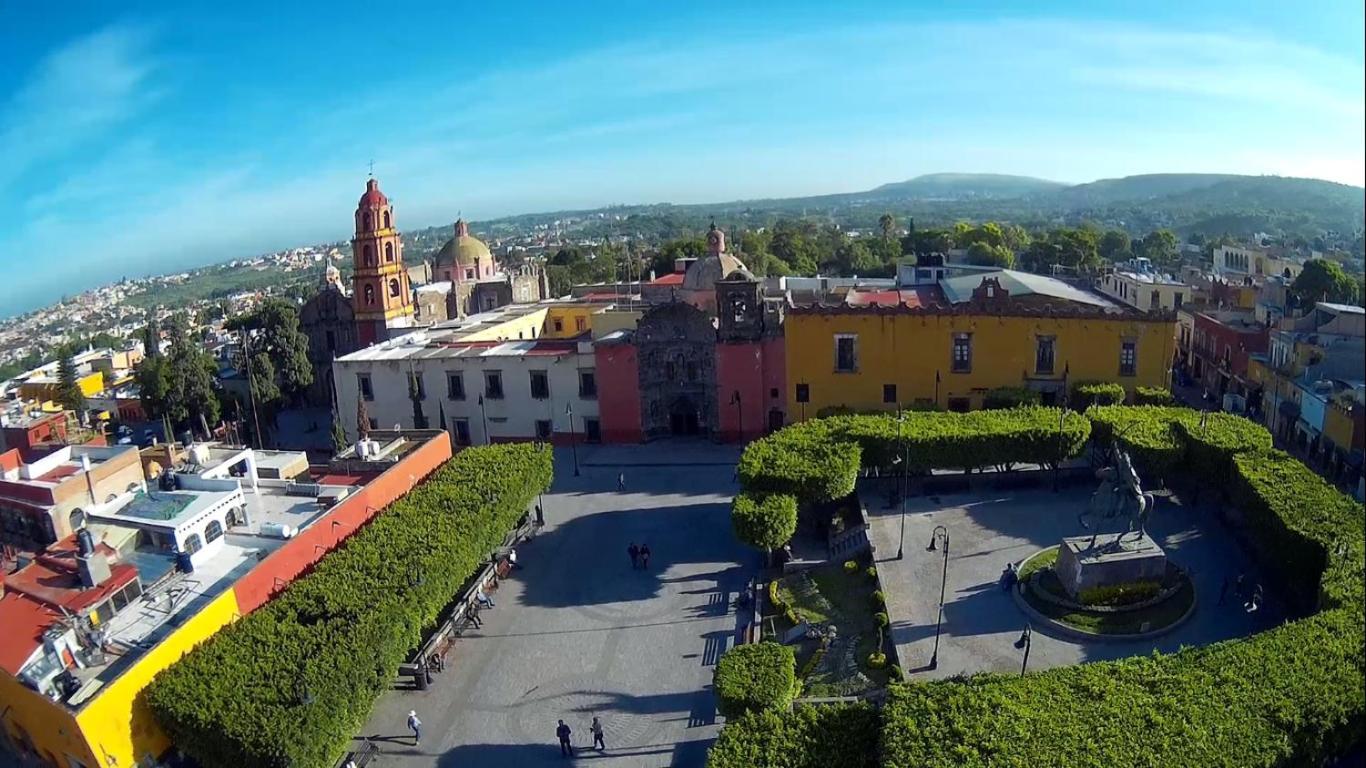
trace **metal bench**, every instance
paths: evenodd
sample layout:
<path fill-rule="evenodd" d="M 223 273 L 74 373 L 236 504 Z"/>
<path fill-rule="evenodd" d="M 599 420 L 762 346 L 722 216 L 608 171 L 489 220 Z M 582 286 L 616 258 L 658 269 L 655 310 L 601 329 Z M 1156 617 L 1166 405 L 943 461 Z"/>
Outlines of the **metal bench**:
<path fill-rule="evenodd" d="M 338 768 L 365 768 L 372 763 L 377 763 L 380 752 L 379 746 L 367 738 L 359 748 L 348 753 L 339 764 Z"/>

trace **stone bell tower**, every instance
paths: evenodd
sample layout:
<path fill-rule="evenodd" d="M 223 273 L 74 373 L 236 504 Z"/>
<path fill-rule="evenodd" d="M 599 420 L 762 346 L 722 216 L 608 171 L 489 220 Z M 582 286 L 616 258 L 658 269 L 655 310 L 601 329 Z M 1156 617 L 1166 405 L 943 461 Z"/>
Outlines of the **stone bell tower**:
<path fill-rule="evenodd" d="M 355 213 L 355 236 L 352 240 L 353 258 L 353 301 L 359 346 L 364 347 L 384 340 L 414 326 L 414 309 L 408 275 L 403 266 L 400 235 L 394 226 L 392 206 L 374 178 L 370 178 Z"/>

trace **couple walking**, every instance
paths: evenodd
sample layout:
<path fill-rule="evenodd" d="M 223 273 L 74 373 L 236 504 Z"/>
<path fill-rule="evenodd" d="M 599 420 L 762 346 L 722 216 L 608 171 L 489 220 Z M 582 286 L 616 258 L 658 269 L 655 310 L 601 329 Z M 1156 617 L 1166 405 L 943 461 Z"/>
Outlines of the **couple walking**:
<path fill-rule="evenodd" d="M 569 757 L 573 755 L 573 747 L 571 741 L 572 731 L 562 718 L 558 723 L 556 734 L 559 741 L 562 756 Z M 598 717 L 594 716 L 589 728 L 593 738 L 593 747 L 598 750 L 605 750 L 605 744 L 602 726 Z"/>
<path fill-rule="evenodd" d="M 628 554 L 631 560 L 633 569 L 648 569 L 651 552 L 648 544 L 642 544 L 638 546 L 632 541 L 628 547 Z"/>

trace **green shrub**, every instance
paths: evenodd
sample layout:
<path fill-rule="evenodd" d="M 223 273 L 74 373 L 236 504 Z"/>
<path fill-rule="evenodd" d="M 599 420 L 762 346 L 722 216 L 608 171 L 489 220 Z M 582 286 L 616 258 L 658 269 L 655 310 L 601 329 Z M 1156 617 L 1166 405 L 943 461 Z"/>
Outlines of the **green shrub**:
<path fill-rule="evenodd" d="M 999 387 L 988 391 L 984 396 L 983 409 L 993 410 L 1014 408 L 1024 406 L 1037 406 L 1041 404 L 1042 397 L 1040 392 L 1026 387 Z"/>
<path fill-rule="evenodd" d="M 728 718 L 736 717 L 747 712 L 786 709 L 795 697 L 799 686 L 795 671 L 795 656 L 791 648 L 773 643 L 764 642 L 737 646 L 724 653 L 716 665 L 713 682 L 719 712 Z"/>
<path fill-rule="evenodd" d="M 1134 405 L 1170 406 L 1175 404 L 1175 400 L 1169 389 L 1158 387 L 1139 386 L 1135 388 Z"/>
<path fill-rule="evenodd" d="M 844 572 L 848 574 L 855 574 L 859 569 L 859 563 L 855 560 L 848 560 L 843 563 Z"/>
<path fill-rule="evenodd" d="M 881 652 L 872 652 L 867 658 L 866 662 L 869 669 L 880 669 L 886 666 L 887 662 L 886 654 Z"/>
<path fill-rule="evenodd" d="M 892 665 L 888 667 L 888 677 L 890 682 L 901 682 L 905 680 L 905 673 L 903 669 L 900 665 Z"/>
<path fill-rule="evenodd" d="M 1114 442 L 1130 453 L 1140 473 L 1155 475 L 1155 480 L 1165 479 L 1184 460 L 1185 446 L 1175 430 L 1175 423 L 1193 414 L 1198 417 L 1198 412 L 1181 407 L 1135 406 L 1093 406 L 1085 412 L 1092 423 L 1092 432 L 1097 444 L 1108 451 Z"/>
<path fill-rule="evenodd" d="M 786 607 L 786 602 L 782 599 L 779 588 L 779 583 L 776 579 L 768 583 L 768 593 L 770 604 L 774 607 L 780 610 Z"/>
<path fill-rule="evenodd" d="M 157 676 L 141 696 L 171 741 L 205 768 L 329 768 L 366 719 L 377 696 L 389 688 L 401 662 L 419 644 L 423 632 L 497 547 L 552 477 L 552 452 L 532 443 L 474 447 L 461 452 L 429 478 L 385 510 L 271 602 L 214 635 Z"/>
<path fill-rule="evenodd" d="M 872 605 L 878 608 L 885 607 L 885 595 L 880 589 L 871 593 L 870 598 Z"/>
<path fill-rule="evenodd" d="M 1080 413 L 1067 413 L 1059 435 L 1060 410 L 1054 408 L 1025 407 L 1011 409 L 963 413 L 941 412 L 904 412 L 904 422 L 899 424 L 895 415 L 860 416 L 842 417 L 828 420 L 827 439 L 853 441 L 859 445 L 863 462 L 869 466 L 891 467 L 894 458 L 905 455 L 911 472 L 925 472 L 935 469 L 974 469 L 1023 463 L 1051 462 L 1061 452 L 1064 457 L 1079 456 L 1090 434 L 1090 422 Z"/>
<path fill-rule="evenodd" d="M 1141 602 L 1155 597 L 1162 589 L 1161 583 L 1156 581 L 1136 581 L 1124 583 L 1100 586 L 1081 590 L 1078 595 L 1078 602 L 1084 605 L 1119 606 Z"/>
<path fill-rule="evenodd" d="M 1118 405 L 1124 403 L 1126 396 L 1125 388 L 1120 383 L 1095 381 L 1082 381 L 1074 384 L 1071 388 L 1069 399 L 1070 406 L 1077 410 L 1084 410 L 1094 405 L 1106 406 L 1111 405 Z"/>
<path fill-rule="evenodd" d="M 846 496 L 854 490 L 860 464 L 859 446 L 851 442 L 831 439 L 828 420 L 817 419 L 793 425 L 773 434 L 751 442 L 746 447 L 737 466 L 737 473 L 743 489 L 750 492 L 789 494 L 805 503 L 827 501 Z"/>
<path fill-rule="evenodd" d="M 847 768 L 876 768 L 878 736 L 880 719 L 876 709 L 865 703 L 852 704 L 798 705 L 790 712 L 766 711 L 746 714 L 728 722 L 707 755 L 706 768 L 827 768 L 832 765 Z"/>
<path fill-rule="evenodd" d="M 781 548 L 790 540 L 797 527 L 797 503 L 795 497 L 784 494 L 759 495 L 746 493 L 736 495 L 732 504 L 731 519 L 734 532 L 741 542 L 766 552 Z"/>
<path fill-rule="evenodd" d="M 870 580 L 876 581 L 878 578 L 878 573 L 876 567 L 871 565 L 866 568 L 865 573 Z"/>
<path fill-rule="evenodd" d="M 885 612 L 878 612 L 874 614 L 874 619 L 877 626 L 885 628 L 889 623 L 889 615 Z"/>
<path fill-rule="evenodd" d="M 1187 472 L 1203 486 L 1211 486 L 1220 490 L 1228 489 L 1233 480 L 1234 470 L 1233 456 L 1248 451 L 1264 451 L 1272 448 L 1272 436 L 1264 427 L 1238 415 L 1216 412 L 1201 415 L 1193 411 L 1187 411 L 1174 425 L 1186 448 L 1185 460 Z"/>

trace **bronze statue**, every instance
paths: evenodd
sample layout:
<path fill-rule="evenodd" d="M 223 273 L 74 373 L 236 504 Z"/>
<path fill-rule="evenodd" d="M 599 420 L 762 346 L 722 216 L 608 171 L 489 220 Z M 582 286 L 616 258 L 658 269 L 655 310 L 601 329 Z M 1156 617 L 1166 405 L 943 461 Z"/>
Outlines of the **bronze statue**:
<path fill-rule="evenodd" d="M 1153 494 L 1144 492 L 1139 478 L 1128 453 L 1119 448 L 1118 443 L 1111 446 L 1111 465 L 1098 470 L 1096 475 L 1101 482 L 1092 496 L 1085 511 L 1077 518 L 1084 529 L 1091 529 L 1086 518 L 1095 515 L 1111 518 L 1122 513 L 1128 520 L 1127 533 L 1137 530 L 1136 540 L 1141 540 L 1146 533 L 1146 524 L 1154 503 Z M 1114 542 L 1117 546 L 1124 537 L 1120 535 Z"/>

